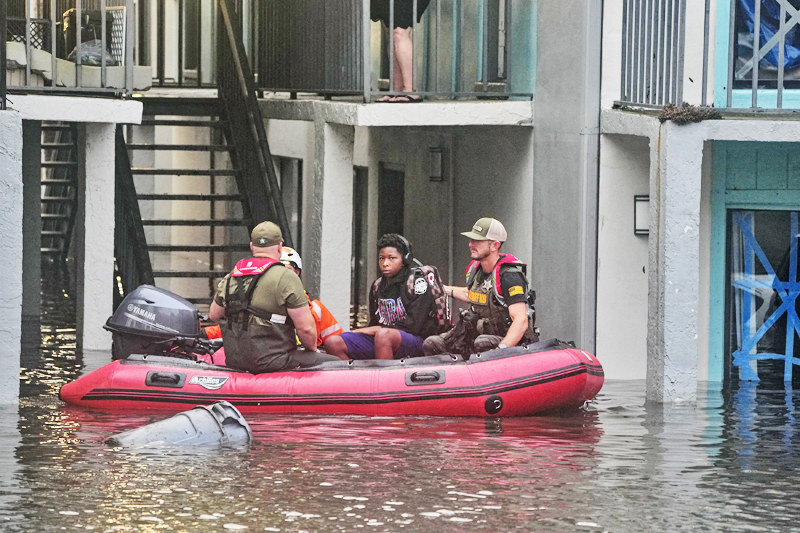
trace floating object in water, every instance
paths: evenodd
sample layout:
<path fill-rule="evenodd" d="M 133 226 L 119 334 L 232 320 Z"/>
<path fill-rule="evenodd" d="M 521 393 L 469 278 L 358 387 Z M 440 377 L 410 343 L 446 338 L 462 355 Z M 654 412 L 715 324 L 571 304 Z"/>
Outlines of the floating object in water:
<path fill-rule="evenodd" d="M 220 401 L 208 406 L 199 406 L 164 420 L 110 437 L 104 442 L 108 445 L 127 448 L 166 445 L 218 445 L 225 446 L 247 444 L 252 440 L 252 431 L 243 416 L 233 405 L 226 401 Z"/>
<path fill-rule="evenodd" d="M 472 355 L 466 362 L 459 356 L 446 355 L 390 361 L 327 362 L 310 368 L 255 375 L 222 366 L 167 357 L 132 355 L 127 359 L 110 363 L 62 387 L 59 397 L 67 403 L 98 409 L 176 409 L 182 405 L 209 403 L 219 400 L 229 401 L 243 412 L 286 413 L 327 413 L 373 415 L 494 416 L 523 416 L 565 408 L 577 409 L 599 392 L 605 379 L 602 367 L 593 355 L 552 339 L 531 345 L 499 349 Z"/>

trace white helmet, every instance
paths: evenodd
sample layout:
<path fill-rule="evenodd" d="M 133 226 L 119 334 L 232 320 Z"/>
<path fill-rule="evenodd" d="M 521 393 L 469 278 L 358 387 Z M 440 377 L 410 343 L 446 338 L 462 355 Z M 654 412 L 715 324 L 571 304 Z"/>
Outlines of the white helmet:
<path fill-rule="evenodd" d="M 282 250 L 281 261 L 285 264 L 291 264 L 299 270 L 302 270 L 302 261 L 300 256 L 297 251 L 292 248 L 288 247 L 283 247 Z"/>

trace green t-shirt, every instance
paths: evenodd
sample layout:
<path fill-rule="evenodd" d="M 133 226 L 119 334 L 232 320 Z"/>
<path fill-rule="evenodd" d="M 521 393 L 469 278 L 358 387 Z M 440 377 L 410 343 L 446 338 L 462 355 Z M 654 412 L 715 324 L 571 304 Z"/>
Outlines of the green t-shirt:
<path fill-rule="evenodd" d="M 291 270 L 282 266 L 275 266 L 270 268 L 259 278 L 251 300 L 251 306 L 270 313 L 288 316 L 287 309 L 301 308 L 309 305 L 302 282 L 298 276 Z M 225 307 L 225 290 L 230 273 L 218 283 L 215 301 L 218 305 Z M 230 285 L 230 293 L 235 293 L 238 278 L 232 278 Z"/>

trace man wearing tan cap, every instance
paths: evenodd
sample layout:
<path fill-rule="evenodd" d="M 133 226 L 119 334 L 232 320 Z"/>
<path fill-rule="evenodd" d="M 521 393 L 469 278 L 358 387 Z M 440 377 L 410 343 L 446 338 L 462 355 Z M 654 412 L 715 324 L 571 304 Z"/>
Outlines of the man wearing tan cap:
<path fill-rule="evenodd" d="M 469 247 L 472 260 L 466 271 L 466 287 L 445 286 L 445 289 L 452 298 L 471 304 L 475 323 L 469 325 L 477 330 L 478 335 L 474 342 L 474 350 L 478 353 L 494 349 L 515 346 L 523 342 L 529 343 L 538 340 L 534 328 L 532 309 L 528 302 L 528 285 L 525 275 L 526 264 L 510 254 L 500 253 L 500 248 L 507 239 L 507 233 L 502 223 L 494 218 L 480 218 L 470 230 L 461 234 L 470 239 Z M 431 336 L 425 340 L 423 348 L 426 355 L 445 353 L 454 349 L 448 345 L 449 334 Z"/>
<path fill-rule="evenodd" d="M 284 240 L 280 228 L 272 222 L 262 222 L 252 230 L 250 247 L 253 257 L 239 261 L 233 271 L 219 283 L 216 296 L 210 307 L 209 318 L 215 322 L 227 317 L 227 326 L 222 329 L 227 366 L 254 373 L 274 372 L 309 366 L 328 361 L 339 361 L 336 357 L 320 353 L 317 348 L 317 330 L 300 277 L 280 262 Z M 305 350 L 296 350 L 298 337 Z"/>

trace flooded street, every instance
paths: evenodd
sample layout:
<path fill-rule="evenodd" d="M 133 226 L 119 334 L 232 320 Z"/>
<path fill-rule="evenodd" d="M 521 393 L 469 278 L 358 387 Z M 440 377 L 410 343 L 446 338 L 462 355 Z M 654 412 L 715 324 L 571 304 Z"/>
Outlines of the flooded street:
<path fill-rule="evenodd" d="M 24 348 L 20 408 L 0 410 L 0 530 L 5 531 L 381 531 L 647 531 L 664 530 L 786 531 L 800 528 L 800 491 L 796 481 L 798 424 L 793 409 L 800 395 L 793 391 L 757 389 L 748 385 L 731 392 L 702 390 L 696 406 L 644 407 L 644 382 L 607 382 L 595 404 L 574 414 L 516 419 L 395 418 L 276 415 L 247 415 L 255 437 L 251 447 L 239 449 L 176 449 L 141 452 L 112 450 L 102 445 L 105 437 L 170 416 L 163 413 L 102 413 L 65 406 L 57 397 L 60 385 L 111 359 L 109 353 L 76 354 L 69 294 L 50 286 L 39 339 L 36 324 L 30 325 Z"/>

